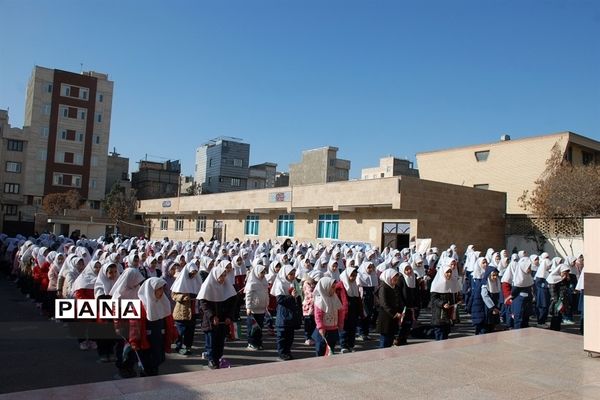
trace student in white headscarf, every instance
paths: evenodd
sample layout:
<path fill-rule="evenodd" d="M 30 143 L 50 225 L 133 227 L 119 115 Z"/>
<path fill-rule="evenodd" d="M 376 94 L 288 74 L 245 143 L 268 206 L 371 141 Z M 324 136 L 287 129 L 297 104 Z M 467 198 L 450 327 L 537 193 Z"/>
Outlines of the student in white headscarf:
<path fill-rule="evenodd" d="M 283 266 L 279 272 L 271 290 L 271 295 L 275 296 L 277 300 L 276 330 L 277 334 L 277 348 L 280 361 L 287 361 L 292 359 L 291 349 L 294 338 L 294 330 L 300 327 L 302 314 L 300 293 L 295 276 L 295 269 L 289 264 Z"/>
<path fill-rule="evenodd" d="M 262 331 L 265 315 L 269 301 L 269 284 L 266 278 L 267 267 L 259 262 L 250 269 L 246 283 L 244 288 L 247 319 L 247 329 L 248 343 L 247 348 L 250 350 L 263 350 Z"/>
<path fill-rule="evenodd" d="M 114 354 L 114 348 L 116 343 L 116 339 L 114 333 L 114 329 L 112 321 L 100 320 L 96 328 L 98 341 L 96 339 L 98 354 L 100 358 L 100 362 L 105 363 L 115 361 Z M 118 279 L 119 273 L 116 264 L 107 262 L 101 267 L 94 285 L 94 296 L 96 300 L 111 299 L 110 291 Z"/>
<path fill-rule="evenodd" d="M 363 317 L 360 322 L 359 327 L 359 333 L 361 341 L 366 341 L 370 340 L 369 332 L 375 324 L 377 320 L 377 310 L 375 306 L 375 291 L 379 285 L 379 281 L 374 263 L 370 258 L 374 258 L 375 254 L 367 252 L 366 259 L 361 265 L 358 270 L 358 277 L 357 282 L 360 292 L 362 301 L 363 313 Z"/>
<path fill-rule="evenodd" d="M 569 314 L 571 306 L 569 299 L 570 267 L 566 264 L 560 264 L 558 267 L 551 271 L 549 275 L 546 279 L 549 285 L 550 298 L 549 313 L 551 319 L 550 322 L 550 329 L 560 331 L 563 321 L 563 317 Z"/>
<path fill-rule="evenodd" d="M 131 378 L 137 376 L 134 367 L 137 362 L 136 356 L 130 352 L 123 358 L 123 350 L 128 341 L 129 333 L 129 320 L 119 319 L 116 323 L 117 344 L 115 347 L 115 353 L 117 357 L 116 365 L 119 371 L 120 378 Z M 144 278 L 137 268 L 126 268 L 119 277 L 110 291 L 113 300 L 117 300 L 138 299 L 138 293 L 140 286 L 144 280 Z"/>
<path fill-rule="evenodd" d="M 403 304 L 402 317 L 400 327 L 396 344 L 400 346 L 406 344 L 414 323 L 418 319 L 420 305 L 419 290 L 416 276 L 409 262 L 402 262 L 399 267 L 400 277 L 398 285 L 398 288 L 401 304 Z"/>
<path fill-rule="evenodd" d="M 129 324 L 137 329 L 130 329 L 130 343 L 133 350 L 138 352 L 142 366 L 141 376 L 154 376 L 159 374 L 159 365 L 165 361 L 165 353 L 171 352 L 171 345 L 176 335 L 171 312 L 171 305 L 164 292 L 166 281 L 160 278 L 150 277 L 144 281 L 137 293 L 142 305 L 142 316 L 139 320 L 131 319 Z"/>
<path fill-rule="evenodd" d="M 401 305 L 399 293 L 397 286 L 400 278 L 399 273 L 396 268 L 388 268 L 383 271 L 379 278 L 382 282 L 378 290 L 379 310 L 377 320 L 377 329 L 380 334 L 380 341 L 379 348 L 391 347 L 398 331 L 399 323 L 402 317 L 403 303 Z"/>
<path fill-rule="evenodd" d="M 328 265 L 327 272 L 324 273 L 324 277 L 330 277 L 336 281 L 339 281 L 340 277 L 340 271 L 339 267 L 340 263 L 339 261 L 332 258 L 330 261 Z"/>
<path fill-rule="evenodd" d="M 178 334 L 176 342 L 176 350 L 179 354 L 187 356 L 191 355 L 197 315 L 196 297 L 202 285 L 202 280 L 199 274 L 199 260 L 194 259 L 183 268 L 174 282 L 170 289 L 172 299 L 175 303 L 173 310 L 173 317 Z"/>
<path fill-rule="evenodd" d="M 90 261 L 83 271 L 78 275 L 70 289 L 71 291 L 72 297 L 78 300 L 89 300 L 94 299 L 94 286 L 101 266 L 99 261 Z M 97 345 L 93 328 L 94 321 L 79 320 L 72 323 L 71 326 L 73 328 L 72 333 L 77 335 L 80 350 L 97 350 Z"/>
<path fill-rule="evenodd" d="M 559 266 L 561 259 L 558 257 L 551 261 L 548 256 L 548 253 L 542 253 L 539 259 L 539 265 L 534 278 L 536 303 L 535 308 L 538 326 L 546 326 L 549 308 L 550 295 L 546 279 L 550 273 L 552 265 Z"/>
<path fill-rule="evenodd" d="M 534 283 L 531 273 L 531 259 L 525 255 L 518 262 L 513 274 L 511 295 L 512 299 L 512 313 L 514 317 L 514 322 L 513 329 L 519 329 L 529 327 L 529 319 L 533 296 L 533 292 L 532 288 Z"/>
<path fill-rule="evenodd" d="M 436 340 L 444 340 L 448 338 L 452 326 L 458 317 L 458 306 L 461 302 L 458 291 L 458 281 L 454 275 L 455 271 L 452 264 L 451 260 L 447 260 L 446 265 L 439 269 L 431 284 L 431 299 L 432 323 Z"/>
<path fill-rule="evenodd" d="M 234 309 L 236 302 L 236 292 L 231 281 L 227 276 L 234 273 L 230 261 L 225 259 L 220 261 L 218 265 L 212 268 L 206 280 L 203 284 L 197 297 L 199 299 L 203 315 L 201 328 L 205 334 L 206 351 L 208 360 L 208 367 L 211 369 L 217 369 L 220 367 L 224 349 L 225 339 L 228 334 L 232 321 Z"/>
<path fill-rule="evenodd" d="M 340 341 L 341 353 L 354 352 L 357 328 L 362 312 L 362 301 L 357 283 L 358 273 L 358 268 L 352 265 L 353 260 L 349 260 L 346 269 L 340 275 L 340 281 L 336 283 L 336 292 L 342 303 L 345 312 L 342 329 L 340 331 Z"/>
<path fill-rule="evenodd" d="M 336 281 L 329 277 L 323 277 L 317 283 L 314 292 L 314 308 L 316 328 L 312 335 L 315 345 L 316 356 L 321 356 L 325 355 L 327 347 L 333 351 L 339 338 L 339 330 L 343 329 L 344 313 L 344 308 L 336 292 Z"/>
<path fill-rule="evenodd" d="M 501 289 L 499 273 L 496 267 L 488 266 L 482 279 L 481 294 L 484 304 L 485 304 L 484 329 L 479 329 L 480 333 L 486 333 L 493 332 L 498 324 L 500 324 L 500 307 L 499 298 Z"/>

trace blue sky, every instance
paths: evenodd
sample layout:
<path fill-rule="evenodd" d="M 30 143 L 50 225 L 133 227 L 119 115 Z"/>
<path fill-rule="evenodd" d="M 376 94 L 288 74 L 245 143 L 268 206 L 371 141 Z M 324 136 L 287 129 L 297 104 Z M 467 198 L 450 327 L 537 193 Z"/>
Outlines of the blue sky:
<path fill-rule="evenodd" d="M 77 72 L 82 68 L 107 73 L 115 83 L 110 147 L 130 158 L 131 171 L 137 169 L 136 161 L 145 157 L 162 162 L 161 157 L 181 160 L 184 174 L 194 173 L 194 149 L 207 140 L 222 135 L 242 138 L 251 145 L 251 163 L 277 162 L 279 171 L 300 160 L 302 150 L 329 145 L 340 147 L 338 157 L 352 160 L 351 178 L 358 178 L 361 168 L 377 165 L 379 158 L 389 154 L 414 160 L 417 152 L 495 141 L 506 132 L 514 138 L 570 130 L 600 141 L 600 1 L 486 1 L 482 0 L 424 1 L 282 0 L 198 1 L 0 0 L 0 12 L 4 34 L 0 44 L 0 108 L 10 108 L 11 125 L 22 126 L 26 86 L 34 64 Z"/>

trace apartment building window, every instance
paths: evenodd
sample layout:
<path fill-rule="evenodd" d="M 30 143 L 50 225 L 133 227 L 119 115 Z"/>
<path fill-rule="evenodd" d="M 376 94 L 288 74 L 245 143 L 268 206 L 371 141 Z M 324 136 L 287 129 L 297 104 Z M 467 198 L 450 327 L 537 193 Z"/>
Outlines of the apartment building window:
<path fill-rule="evenodd" d="M 98 102 L 103 102 L 103 95 L 102 93 L 98 93 L 97 98 L 98 98 Z"/>
<path fill-rule="evenodd" d="M 329 165 L 332 167 L 335 166 L 335 159 L 330 159 L 329 161 Z"/>
<path fill-rule="evenodd" d="M 17 215 L 18 210 L 18 206 L 17 205 L 5 204 L 3 207 L 4 215 L 10 216 L 14 216 Z"/>
<path fill-rule="evenodd" d="M 594 154 L 589 152 L 583 151 L 582 152 L 582 161 L 583 165 L 589 165 L 593 163 L 594 163 Z"/>
<path fill-rule="evenodd" d="M 237 178 L 231 178 L 231 186 L 233 186 L 237 187 L 241 186 L 241 179 Z"/>
<path fill-rule="evenodd" d="M 206 216 L 198 216 L 196 220 L 196 232 L 206 232 L 206 223 L 207 219 Z"/>
<path fill-rule="evenodd" d="M 51 109 L 51 105 L 49 104 L 44 104 L 43 107 L 43 111 L 42 111 L 44 115 L 50 115 Z"/>
<path fill-rule="evenodd" d="M 14 183 L 5 183 L 4 186 L 4 191 L 5 193 L 18 194 L 20 191 L 20 184 Z"/>
<path fill-rule="evenodd" d="M 183 231 L 184 227 L 184 222 L 183 218 L 177 218 L 175 221 L 175 231 Z"/>
<path fill-rule="evenodd" d="M 53 89 L 53 85 L 51 84 L 47 84 L 46 88 L 47 92 L 48 93 L 52 93 Z"/>
<path fill-rule="evenodd" d="M 96 210 L 100 209 L 101 205 L 101 201 L 91 200 L 89 202 L 89 207 L 92 209 L 96 209 Z"/>
<path fill-rule="evenodd" d="M 212 159 L 209 159 L 209 167 L 212 167 Z"/>
<path fill-rule="evenodd" d="M 80 188 L 81 186 L 81 177 L 79 176 L 74 176 L 73 182 L 73 186 L 76 187 Z"/>
<path fill-rule="evenodd" d="M 294 226 L 295 216 L 292 214 L 286 214 L 278 216 L 277 231 L 277 236 L 292 237 L 294 236 Z"/>
<path fill-rule="evenodd" d="M 88 91 L 89 90 L 85 89 L 80 92 L 81 93 L 81 97 L 83 100 L 87 100 L 88 98 Z"/>
<path fill-rule="evenodd" d="M 17 173 L 21 173 L 21 165 L 23 165 L 19 162 L 15 162 L 7 161 L 5 167 L 5 171 L 8 172 Z"/>
<path fill-rule="evenodd" d="M 96 116 L 96 121 L 99 123 L 103 122 L 102 121 L 102 115 L 101 113 L 97 113 Z"/>
<path fill-rule="evenodd" d="M 487 150 L 485 151 L 477 151 L 474 153 L 476 158 L 477 162 L 482 162 L 487 160 L 490 152 L 491 151 Z"/>
<path fill-rule="evenodd" d="M 319 217 L 317 229 L 317 238 L 322 239 L 339 239 L 339 214 L 320 214 Z"/>
<path fill-rule="evenodd" d="M 90 182 L 90 188 L 92 189 L 96 189 L 97 185 L 97 180 L 95 179 L 91 179 Z"/>
<path fill-rule="evenodd" d="M 474 184 L 474 186 L 473 187 L 477 189 L 488 190 L 489 188 L 489 184 Z"/>
<path fill-rule="evenodd" d="M 62 95 L 65 96 L 70 97 L 71 93 L 71 87 L 69 86 L 63 86 L 63 91 Z"/>
<path fill-rule="evenodd" d="M 160 221 L 160 230 L 163 231 L 167 231 L 168 229 L 168 219 L 166 217 L 162 217 Z"/>
<path fill-rule="evenodd" d="M 255 215 L 248 215 L 245 222 L 245 229 L 244 234 L 247 235 L 252 235 L 257 236 L 259 231 L 259 216 Z"/>
<path fill-rule="evenodd" d="M 23 144 L 24 142 L 19 140 L 15 140 L 9 139 L 7 142 L 7 150 L 10 151 L 17 151 L 22 152 L 23 150 Z"/>
<path fill-rule="evenodd" d="M 75 154 L 74 163 L 77 165 L 83 165 L 83 155 L 78 153 L 79 154 Z"/>
<path fill-rule="evenodd" d="M 234 159 L 233 160 L 233 166 L 236 167 L 242 167 L 243 165 L 243 160 L 241 159 L 236 159 L 238 158 Z"/>
<path fill-rule="evenodd" d="M 48 138 L 49 134 L 49 128 L 47 127 L 43 127 L 41 130 L 40 134 L 42 138 Z"/>
<path fill-rule="evenodd" d="M 86 117 L 86 112 L 84 111 L 80 111 L 80 119 L 84 120 Z"/>
<path fill-rule="evenodd" d="M 97 167 L 98 165 L 98 157 L 96 156 L 92 156 L 91 159 L 91 166 L 93 167 Z"/>
<path fill-rule="evenodd" d="M 94 139 L 95 144 L 100 144 L 100 137 L 99 135 L 95 135 L 95 141 Z"/>
<path fill-rule="evenodd" d="M 84 133 L 80 132 L 78 132 L 77 135 L 77 141 L 82 142 L 84 141 Z"/>

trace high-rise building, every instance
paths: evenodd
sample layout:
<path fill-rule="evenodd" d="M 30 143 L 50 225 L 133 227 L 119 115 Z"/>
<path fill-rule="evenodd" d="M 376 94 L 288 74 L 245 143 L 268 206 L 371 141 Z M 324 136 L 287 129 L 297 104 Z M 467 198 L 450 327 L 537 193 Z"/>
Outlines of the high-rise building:
<path fill-rule="evenodd" d="M 410 176 L 419 177 L 419 171 L 413 167 L 413 162 L 405 159 L 401 159 L 391 156 L 381 158 L 379 167 L 368 168 L 362 169 L 361 175 L 362 179 L 372 179 L 397 176 Z"/>
<path fill-rule="evenodd" d="M 337 156 L 338 147 L 327 146 L 320 148 L 303 151 L 302 156 L 302 162 L 295 164 L 290 164 L 289 179 L 290 186 L 309 184 L 319 184 L 340 181 L 347 181 L 349 178 L 349 172 L 351 164 L 349 160 L 338 159 Z"/>
<path fill-rule="evenodd" d="M 29 128 L 29 139 L 25 172 L 28 180 L 23 191 L 28 204 L 37 203 L 44 195 L 76 189 L 87 202 L 89 208 L 98 209 L 105 193 L 108 145 L 109 141 L 113 88 L 113 82 L 108 80 L 108 75 L 95 72 L 84 72 L 80 74 L 36 66 L 28 83 L 24 125 Z"/>
<path fill-rule="evenodd" d="M 202 144 L 196 151 L 195 178 L 196 183 L 201 186 L 201 193 L 214 193 L 246 190 L 249 173 L 249 164 L 250 144 L 243 143 L 241 139 L 229 137 L 219 137 Z"/>

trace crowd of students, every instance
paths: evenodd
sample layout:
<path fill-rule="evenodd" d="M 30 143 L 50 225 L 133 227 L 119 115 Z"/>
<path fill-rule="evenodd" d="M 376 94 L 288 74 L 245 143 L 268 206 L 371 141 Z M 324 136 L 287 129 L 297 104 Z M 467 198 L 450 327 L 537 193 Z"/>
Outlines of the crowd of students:
<path fill-rule="evenodd" d="M 221 244 L 217 241 L 177 242 L 168 240 L 120 239 L 75 240 L 51 235 L 30 238 L 1 236 L 1 257 L 23 292 L 37 302 L 38 306 L 52 318 L 56 299 L 141 299 L 142 315 L 140 319 L 69 321 L 69 327 L 81 350 L 97 350 L 101 362 L 115 362 L 121 378 L 137 376 L 136 365 L 140 366 L 140 375 L 156 375 L 168 352 L 174 351 L 184 356 L 191 355 L 197 323 L 205 336 L 205 357 L 211 370 L 226 365 L 223 355 L 226 338 L 236 335 L 236 325 L 241 322 L 241 309 L 245 309 L 248 350 L 263 350 L 263 330 L 274 333 L 279 360 L 292 360 L 295 331 L 303 327 L 305 345 L 314 346 L 316 356 L 353 352 L 357 340 L 368 341 L 375 330 L 379 335 L 379 347 L 404 346 L 417 326 L 419 316 L 424 309 L 431 312 L 430 334 L 437 340 L 446 340 L 463 312 L 470 314 L 475 334 L 485 334 L 500 329 L 516 329 L 527 327 L 531 316 L 535 315 L 537 325 L 559 330 L 562 324 L 572 324 L 574 314 L 582 311 L 583 273 L 583 256 L 563 259 L 545 254 L 528 256 L 523 250 L 516 254 L 488 249 L 484 256 L 470 245 L 462 256 L 455 245 L 440 253 L 435 247 L 420 253 L 415 249 L 367 248 L 358 245 L 294 243 L 289 238 L 283 242 L 234 241 Z"/>

